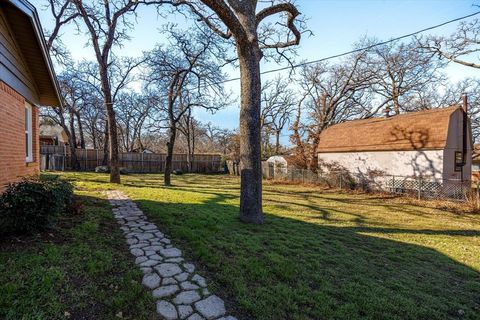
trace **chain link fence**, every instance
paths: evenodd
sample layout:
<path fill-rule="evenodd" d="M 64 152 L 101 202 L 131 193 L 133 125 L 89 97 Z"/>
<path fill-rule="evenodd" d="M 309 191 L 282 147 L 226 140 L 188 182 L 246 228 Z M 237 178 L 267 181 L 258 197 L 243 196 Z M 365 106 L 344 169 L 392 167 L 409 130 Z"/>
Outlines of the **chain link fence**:
<path fill-rule="evenodd" d="M 419 199 L 453 200 L 458 201 L 468 201 L 474 194 L 470 181 L 436 179 L 423 177 L 410 177 L 380 174 L 378 173 L 366 175 L 360 173 L 354 174 L 344 171 L 315 172 L 311 170 L 303 169 L 292 167 L 276 166 L 271 163 L 264 162 L 262 166 L 263 178 L 268 179 L 322 185 L 330 188 L 334 188 L 354 190 L 361 190 L 367 192 L 384 192 L 415 197 Z"/>

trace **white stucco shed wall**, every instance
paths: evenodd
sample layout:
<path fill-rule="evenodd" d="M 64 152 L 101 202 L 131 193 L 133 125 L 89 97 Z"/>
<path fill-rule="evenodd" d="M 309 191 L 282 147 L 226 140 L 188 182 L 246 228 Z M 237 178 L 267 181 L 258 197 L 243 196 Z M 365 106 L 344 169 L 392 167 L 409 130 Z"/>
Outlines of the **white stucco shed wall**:
<path fill-rule="evenodd" d="M 388 175 L 423 177 L 429 177 L 438 179 L 442 179 L 444 150 L 426 150 L 424 151 L 385 151 L 322 153 L 318 154 L 319 161 L 323 161 L 327 163 L 335 163 L 343 167 L 353 174 L 368 175 L 369 172 L 374 171 Z"/>
<path fill-rule="evenodd" d="M 282 156 L 278 155 L 276 156 L 272 156 L 267 159 L 267 163 L 272 164 L 275 172 L 281 171 L 279 172 L 287 173 L 288 171 L 288 163 L 286 159 Z"/>

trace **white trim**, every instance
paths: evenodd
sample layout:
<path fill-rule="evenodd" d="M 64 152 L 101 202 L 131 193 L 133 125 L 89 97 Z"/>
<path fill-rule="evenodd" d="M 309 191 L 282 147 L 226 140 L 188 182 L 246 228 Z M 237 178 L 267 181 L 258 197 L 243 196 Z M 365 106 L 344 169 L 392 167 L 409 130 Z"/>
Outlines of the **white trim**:
<path fill-rule="evenodd" d="M 33 162 L 33 135 L 32 122 L 33 118 L 32 107 L 29 103 L 25 102 L 25 137 L 26 149 L 25 147 L 26 155 L 26 162 L 28 163 Z"/>

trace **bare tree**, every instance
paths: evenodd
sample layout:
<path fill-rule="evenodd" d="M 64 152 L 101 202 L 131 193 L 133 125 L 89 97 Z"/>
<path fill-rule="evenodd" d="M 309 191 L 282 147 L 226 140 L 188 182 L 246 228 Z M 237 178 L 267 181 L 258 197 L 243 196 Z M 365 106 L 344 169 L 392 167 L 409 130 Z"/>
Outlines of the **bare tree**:
<path fill-rule="evenodd" d="M 369 49 L 362 59 L 362 70 L 371 74 L 370 85 L 370 89 L 374 99 L 372 102 L 372 108 L 366 110 L 365 117 L 371 117 L 378 113 L 378 111 L 387 106 L 392 106 L 396 115 L 407 109 L 405 105 L 414 95 L 421 94 L 432 82 L 439 83 L 444 79 L 443 74 L 439 71 L 440 65 L 432 54 L 418 49 L 416 43 L 391 42 L 386 44 L 375 46 Z M 361 47 L 371 46 L 377 42 L 374 40 L 365 40 L 360 43 Z"/>
<path fill-rule="evenodd" d="M 262 125 L 272 131 L 275 137 L 275 142 L 274 153 L 279 155 L 280 149 L 280 136 L 285 127 L 288 125 L 292 117 L 295 105 L 295 99 L 294 101 L 295 94 L 292 89 L 289 88 L 290 83 L 286 79 L 282 79 L 280 76 L 271 81 L 267 81 L 262 89 Z"/>
<path fill-rule="evenodd" d="M 115 93 L 112 87 L 111 78 L 112 60 L 112 49 L 116 46 L 120 46 L 122 42 L 128 39 L 128 30 L 132 28 L 133 24 L 129 19 L 135 16 L 135 10 L 142 4 L 160 4 L 165 1 L 140 1 L 111 0 L 102 2 L 81 0 L 70 0 L 76 7 L 90 37 L 90 44 L 93 48 L 98 66 L 98 73 L 107 117 L 109 148 L 110 174 L 110 182 L 115 183 L 120 183 L 119 163 L 118 152 L 118 141 L 114 106 L 115 102 Z M 123 76 L 128 75 L 127 71 Z"/>
<path fill-rule="evenodd" d="M 47 48 L 52 56 L 54 56 L 58 62 L 66 66 L 71 60 L 70 53 L 65 47 L 61 41 L 60 36 L 60 31 L 62 27 L 74 21 L 79 15 L 74 5 L 71 1 L 59 0 L 48 0 L 47 8 L 49 9 L 51 14 L 54 19 L 54 24 L 52 29 L 45 32 Z"/>
<path fill-rule="evenodd" d="M 105 111 L 103 107 L 103 100 L 101 95 L 96 95 L 93 90 L 91 90 L 87 100 L 84 103 L 81 120 L 83 123 L 84 130 L 86 143 L 90 145 L 94 149 L 98 149 L 104 145 L 105 135 L 105 126 L 106 122 Z"/>
<path fill-rule="evenodd" d="M 119 136 L 122 144 L 122 149 L 127 152 L 142 151 L 144 150 L 144 146 L 142 142 L 142 134 L 145 130 L 147 120 L 154 106 L 149 97 L 145 95 L 133 92 L 131 93 L 123 93 L 118 96 L 117 101 L 117 119 Z"/>
<path fill-rule="evenodd" d="M 440 85 L 435 83 L 429 88 L 422 93 L 422 95 L 416 96 L 408 103 L 408 111 L 429 110 L 427 109 L 441 108 L 446 106 L 459 105 L 463 103 L 462 99 L 463 95 L 467 95 L 468 101 L 468 114 L 471 120 L 473 139 L 477 141 L 480 137 L 480 79 L 476 78 L 467 78 L 455 83 L 445 82 Z"/>
<path fill-rule="evenodd" d="M 300 73 L 300 84 L 302 91 L 297 107 L 295 118 L 291 128 L 293 132 L 291 140 L 296 147 L 297 164 L 316 171 L 318 163 L 317 150 L 320 140 L 320 133 L 331 125 L 347 120 L 361 117 L 371 100 L 366 90 L 370 86 L 371 74 L 360 68 L 360 63 L 365 53 L 361 53 L 351 57 L 342 64 L 330 65 L 323 63 L 305 66 Z"/>
<path fill-rule="evenodd" d="M 185 152 L 187 156 L 187 162 L 188 172 L 192 172 L 193 168 L 193 164 L 195 156 L 195 151 L 199 135 L 202 135 L 204 132 L 201 127 L 200 123 L 193 117 L 191 107 L 183 116 L 179 124 L 179 130 L 183 135 L 185 139 L 186 144 L 186 148 Z"/>
<path fill-rule="evenodd" d="M 167 128 L 169 136 L 167 144 L 167 153 L 165 166 L 164 183 L 166 187 L 171 185 L 172 160 L 178 126 L 181 119 L 195 107 L 204 109 L 214 112 L 223 106 L 225 94 L 221 81 L 225 78 L 220 69 L 221 61 L 216 57 L 221 57 L 224 52 L 223 48 L 216 37 L 212 33 L 203 31 L 199 29 L 184 31 L 169 28 L 165 30 L 171 43 L 165 47 L 158 47 L 148 54 L 147 62 L 148 66 L 148 72 L 147 79 L 149 87 L 156 87 L 158 92 L 160 112 L 156 122 L 160 124 L 159 129 Z"/>
<path fill-rule="evenodd" d="M 460 23 L 455 33 L 454 33 L 448 37 L 442 36 L 432 36 L 420 38 L 418 40 L 419 47 L 435 54 L 441 59 L 443 59 L 466 66 L 480 69 L 480 63 L 476 60 L 480 51 L 480 21 L 477 17 L 475 20 Z"/>
<path fill-rule="evenodd" d="M 275 1 L 262 2 L 259 9 L 259 1 L 209 0 L 194 1 L 190 0 L 183 0 L 182 3 L 187 5 L 194 14 L 206 25 L 221 37 L 225 39 L 233 39 L 234 41 L 240 67 L 241 89 L 240 130 L 241 142 L 240 146 L 241 176 L 240 218 L 244 222 L 253 223 L 263 223 L 262 202 L 261 147 L 261 91 L 260 62 L 265 53 L 263 49 L 272 49 L 281 56 L 285 57 L 286 50 L 299 44 L 301 36 L 298 18 L 300 14 L 295 5 L 290 1 Z M 274 23 L 271 18 L 279 14 L 285 21 Z"/>

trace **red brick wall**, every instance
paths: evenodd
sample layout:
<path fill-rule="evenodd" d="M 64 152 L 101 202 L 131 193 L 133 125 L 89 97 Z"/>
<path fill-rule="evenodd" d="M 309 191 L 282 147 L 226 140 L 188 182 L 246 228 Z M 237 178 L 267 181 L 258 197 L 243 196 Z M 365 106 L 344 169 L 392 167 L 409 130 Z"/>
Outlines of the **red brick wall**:
<path fill-rule="evenodd" d="M 23 97 L 0 80 L 0 192 L 4 190 L 6 184 L 10 182 L 17 181 L 22 177 L 38 175 L 39 171 L 39 143 L 38 130 L 39 126 L 38 107 L 32 108 L 33 150 L 33 162 L 26 164 L 25 145 L 25 101 Z"/>

